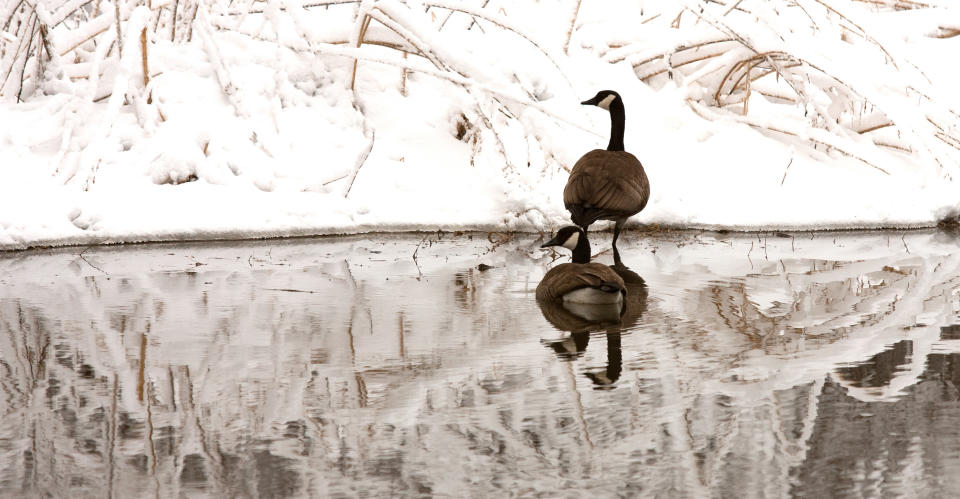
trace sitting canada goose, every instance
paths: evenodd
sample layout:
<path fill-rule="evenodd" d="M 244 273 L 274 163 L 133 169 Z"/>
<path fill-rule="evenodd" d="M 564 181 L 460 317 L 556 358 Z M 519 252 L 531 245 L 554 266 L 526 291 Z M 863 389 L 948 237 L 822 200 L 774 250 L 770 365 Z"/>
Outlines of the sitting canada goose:
<path fill-rule="evenodd" d="M 649 182 L 641 163 L 634 155 L 624 150 L 624 134 L 625 114 L 622 99 L 615 91 L 602 90 L 591 99 L 580 103 L 584 105 L 595 105 L 610 112 L 612 126 L 610 140 L 606 150 L 596 149 L 587 153 L 577 161 L 571 172 L 563 194 L 565 207 L 571 214 L 572 221 L 586 231 L 589 225 L 598 220 L 610 220 L 615 222 L 612 247 L 618 257 L 616 242 L 622 227 L 630 216 L 637 214 L 646 206 L 650 192 Z"/>
<path fill-rule="evenodd" d="M 538 285 L 535 298 L 542 300 L 597 304 L 614 304 L 623 305 L 626 289 L 623 279 L 609 267 L 603 264 L 590 262 L 590 247 L 586 232 L 581 228 L 574 226 L 567 226 L 560 229 L 554 238 L 545 243 L 540 247 L 562 246 L 573 251 L 573 263 L 566 263 L 558 265 L 549 270 Z"/>

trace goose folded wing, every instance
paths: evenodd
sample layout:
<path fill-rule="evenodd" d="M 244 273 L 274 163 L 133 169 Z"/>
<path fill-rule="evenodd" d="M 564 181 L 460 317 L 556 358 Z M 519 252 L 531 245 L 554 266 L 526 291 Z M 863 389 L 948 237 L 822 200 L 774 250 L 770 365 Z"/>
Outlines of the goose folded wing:
<path fill-rule="evenodd" d="M 590 287 L 597 288 L 603 288 L 608 291 L 625 291 L 625 286 L 624 282 L 620 276 L 608 266 L 600 263 L 590 263 L 585 265 L 589 268 L 581 273 L 581 280 Z"/>
<path fill-rule="evenodd" d="M 626 213 L 632 214 L 639 211 L 645 198 L 642 183 L 639 179 L 619 177 L 609 172 L 585 172 L 578 175 L 571 175 L 564 192 L 564 205 L 587 205 L 605 213 L 600 217 Z"/>

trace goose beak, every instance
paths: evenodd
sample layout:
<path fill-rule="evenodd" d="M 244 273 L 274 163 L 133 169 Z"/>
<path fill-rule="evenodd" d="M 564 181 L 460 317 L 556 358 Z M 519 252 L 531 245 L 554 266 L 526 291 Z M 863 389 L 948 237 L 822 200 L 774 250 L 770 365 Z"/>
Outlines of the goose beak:
<path fill-rule="evenodd" d="M 561 246 L 562 242 L 558 240 L 556 236 L 555 237 L 541 245 L 540 248 L 545 248 L 553 246 Z"/>
<path fill-rule="evenodd" d="M 597 98 L 595 97 L 588 100 L 584 101 L 581 102 L 582 105 L 596 105 L 598 102 Z"/>

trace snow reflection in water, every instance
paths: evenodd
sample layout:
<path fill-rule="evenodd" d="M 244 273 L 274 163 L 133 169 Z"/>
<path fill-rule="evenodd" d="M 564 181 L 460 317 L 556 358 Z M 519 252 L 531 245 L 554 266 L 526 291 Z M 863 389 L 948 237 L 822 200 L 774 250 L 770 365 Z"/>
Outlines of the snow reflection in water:
<path fill-rule="evenodd" d="M 939 232 L 817 235 L 626 235 L 620 244 L 633 278 L 629 309 L 618 323 L 585 324 L 561 310 L 538 307 L 532 292 L 551 261 L 532 236 L 430 235 L 410 258 L 423 235 L 89 249 L 79 258 L 77 249 L 0 255 L 0 495 L 115 496 L 180 496 L 527 495 L 634 494 L 679 496 L 732 495 L 960 495 L 960 395 L 960 297 L 960 254 L 954 255 L 956 241 Z M 597 235 L 594 246 L 609 245 L 609 235 Z"/>

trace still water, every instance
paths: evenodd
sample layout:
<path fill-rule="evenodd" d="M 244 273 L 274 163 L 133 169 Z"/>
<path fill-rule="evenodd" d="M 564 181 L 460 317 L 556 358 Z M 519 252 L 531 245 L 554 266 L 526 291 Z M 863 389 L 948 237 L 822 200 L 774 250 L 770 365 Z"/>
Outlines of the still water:
<path fill-rule="evenodd" d="M 627 310 L 619 320 L 592 323 L 563 308 L 537 306 L 533 289 L 555 258 L 535 235 L 470 234 L 386 235 L 253 242 L 101 247 L 0 254 L 0 495 L 79 497 L 334 497 L 349 496 L 529 497 L 636 496 L 683 497 L 960 496 L 960 325 L 960 256 L 954 236 L 934 231 L 818 234 L 625 233 L 619 244 L 630 290 Z M 609 232 L 593 235 L 594 251 L 609 247 Z M 609 252 L 596 259 L 611 264 Z"/>

